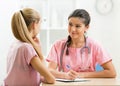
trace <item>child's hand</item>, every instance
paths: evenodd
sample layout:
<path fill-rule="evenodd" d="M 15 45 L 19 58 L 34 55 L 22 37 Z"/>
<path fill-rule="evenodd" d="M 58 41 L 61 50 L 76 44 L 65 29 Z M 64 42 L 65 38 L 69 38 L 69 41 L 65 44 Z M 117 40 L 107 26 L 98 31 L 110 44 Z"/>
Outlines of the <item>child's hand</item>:
<path fill-rule="evenodd" d="M 38 44 L 40 44 L 40 42 L 38 38 L 37 37 L 33 37 L 33 40 Z"/>
<path fill-rule="evenodd" d="M 47 82 L 43 76 L 40 77 L 41 82 L 46 83 L 47 83 Z"/>

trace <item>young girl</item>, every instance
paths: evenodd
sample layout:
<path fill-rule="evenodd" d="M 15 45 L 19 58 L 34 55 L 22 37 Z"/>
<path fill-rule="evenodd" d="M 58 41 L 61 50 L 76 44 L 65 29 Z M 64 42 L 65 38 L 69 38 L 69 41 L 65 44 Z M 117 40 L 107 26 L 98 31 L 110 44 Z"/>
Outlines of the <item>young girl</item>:
<path fill-rule="evenodd" d="M 15 41 L 10 48 L 7 59 L 7 75 L 4 81 L 5 86 L 39 86 L 41 82 L 41 79 L 48 83 L 53 83 L 55 82 L 55 78 L 54 77 L 47 69 L 44 65 L 43 62 L 43 56 L 41 52 L 39 40 L 37 37 L 38 32 L 39 33 L 41 21 L 39 14 L 36 10 L 29 8 L 24 8 L 24 9 L 14 13 L 13 17 L 12 18 L 11 27 L 12 25 L 12 31 L 16 39 Z"/>

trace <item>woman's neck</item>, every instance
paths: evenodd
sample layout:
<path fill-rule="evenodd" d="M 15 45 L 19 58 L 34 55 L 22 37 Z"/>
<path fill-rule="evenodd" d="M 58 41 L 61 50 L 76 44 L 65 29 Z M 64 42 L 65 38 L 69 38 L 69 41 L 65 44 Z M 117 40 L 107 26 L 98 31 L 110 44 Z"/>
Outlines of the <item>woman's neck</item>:
<path fill-rule="evenodd" d="M 83 37 L 85 36 L 81 37 L 78 39 L 72 39 L 71 47 L 78 48 L 79 48 L 83 47 L 85 43 L 85 38 Z"/>

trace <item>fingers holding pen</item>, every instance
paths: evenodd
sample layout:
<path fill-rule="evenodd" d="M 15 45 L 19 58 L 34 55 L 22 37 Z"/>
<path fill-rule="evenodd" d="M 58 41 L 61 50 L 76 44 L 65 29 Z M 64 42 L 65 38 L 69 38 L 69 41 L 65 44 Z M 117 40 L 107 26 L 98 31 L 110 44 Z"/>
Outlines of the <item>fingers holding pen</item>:
<path fill-rule="evenodd" d="M 76 71 L 72 70 L 70 70 L 69 73 L 69 75 L 75 78 L 77 78 L 78 74 Z"/>
<path fill-rule="evenodd" d="M 77 78 L 78 74 L 78 73 L 72 70 L 70 70 L 70 71 L 66 73 L 66 79 L 70 79 L 72 80 L 76 78 Z"/>
<path fill-rule="evenodd" d="M 78 72 L 74 71 L 75 70 L 70 70 L 71 73 L 76 76 L 78 75 Z"/>

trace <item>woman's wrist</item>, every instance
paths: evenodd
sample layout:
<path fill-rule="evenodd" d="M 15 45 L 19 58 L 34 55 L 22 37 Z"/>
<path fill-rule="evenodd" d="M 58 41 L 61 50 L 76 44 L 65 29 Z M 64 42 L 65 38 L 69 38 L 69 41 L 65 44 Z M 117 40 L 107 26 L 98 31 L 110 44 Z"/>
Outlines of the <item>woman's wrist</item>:
<path fill-rule="evenodd" d="M 85 76 L 84 72 L 80 72 L 78 76 L 78 78 L 85 78 Z"/>
<path fill-rule="evenodd" d="M 63 79 L 67 79 L 67 73 L 65 72 L 63 72 Z"/>

